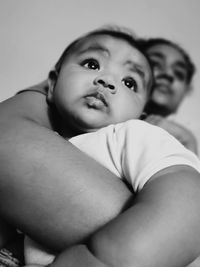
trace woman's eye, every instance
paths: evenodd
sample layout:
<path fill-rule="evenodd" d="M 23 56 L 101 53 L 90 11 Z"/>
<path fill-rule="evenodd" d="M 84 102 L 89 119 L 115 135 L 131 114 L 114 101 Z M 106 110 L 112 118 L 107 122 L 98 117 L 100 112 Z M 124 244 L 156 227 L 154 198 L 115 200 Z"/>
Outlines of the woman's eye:
<path fill-rule="evenodd" d="M 151 60 L 150 63 L 152 68 L 155 69 L 155 68 L 160 69 L 162 68 L 162 66 L 159 62 Z"/>
<path fill-rule="evenodd" d="M 186 76 L 185 73 L 184 73 L 181 71 L 176 70 L 175 69 L 174 74 L 180 81 L 185 81 L 186 80 Z"/>
<path fill-rule="evenodd" d="M 129 88 L 129 89 L 133 91 L 137 91 L 137 85 L 136 81 L 132 78 L 130 77 L 126 77 L 128 78 L 124 78 L 123 81 L 124 85 Z"/>
<path fill-rule="evenodd" d="M 84 61 L 82 65 L 87 68 L 90 69 L 94 70 L 98 69 L 99 71 L 100 67 L 98 61 L 94 59 L 89 59 L 85 61 Z"/>

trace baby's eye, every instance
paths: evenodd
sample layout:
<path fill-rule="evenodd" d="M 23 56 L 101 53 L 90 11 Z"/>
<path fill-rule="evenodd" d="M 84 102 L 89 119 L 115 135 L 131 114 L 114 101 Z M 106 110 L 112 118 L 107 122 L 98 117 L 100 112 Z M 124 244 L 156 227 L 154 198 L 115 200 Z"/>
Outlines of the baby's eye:
<path fill-rule="evenodd" d="M 135 80 L 131 77 L 127 77 L 122 80 L 122 81 L 126 87 L 127 87 L 131 90 L 136 92 L 137 90 L 137 84 Z"/>
<path fill-rule="evenodd" d="M 85 60 L 82 64 L 82 66 L 86 67 L 86 68 L 94 70 L 98 69 L 99 71 L 100 67 L 100 66 L 97 60 L 93 59 L 89 59 Z"/>

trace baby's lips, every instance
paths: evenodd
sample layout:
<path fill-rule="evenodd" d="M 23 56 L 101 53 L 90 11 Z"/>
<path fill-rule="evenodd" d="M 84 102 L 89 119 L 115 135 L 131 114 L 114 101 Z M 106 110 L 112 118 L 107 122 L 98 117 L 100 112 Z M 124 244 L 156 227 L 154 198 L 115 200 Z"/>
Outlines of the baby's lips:
<path fill-rule="evenodd" d="M 100 101 L 107 107 L 108 106 L 108 102 L 103 92 L 99 91 L 97 91 L 87 96 L 86 98 L 90 98 L 90 97 Z"/>
<path fill-rule="evenodd" d="M 98 98 L 95 96 L 89 95 L 91 96 L 88 96 L 86 97 L 87 105 L 92 108 L 99 109 L 101 109 L 105 107 L 105 104 L 103 100 L 99 98 Z"/>

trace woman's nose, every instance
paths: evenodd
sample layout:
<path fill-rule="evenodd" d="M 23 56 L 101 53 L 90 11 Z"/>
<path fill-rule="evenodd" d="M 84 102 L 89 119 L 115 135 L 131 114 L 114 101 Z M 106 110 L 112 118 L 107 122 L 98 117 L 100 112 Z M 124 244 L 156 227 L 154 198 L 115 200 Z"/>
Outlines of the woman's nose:
<path fill-rule="evenodd" d="M 173 74 L 172 74 L 169 72 L 161 72 L 161 74 L 160 72 L 158 76 L 157 74 L 157 78 L 166 80 L 171 83 L 173 82 L 174 78 Z"/>
<path fill-rule="evenodd" d="M 100 76 L 102 77 L 97 77 L 95 80 L 95 84 L 98 85 L 100 85 L 105 88 L 108 88 L 111 93 L 115 93 L 116 91 L 116 87 L 114 82 L 113 79 L 109 78 L 111 77 L 105 76 Z"/>
<path fill-rule="evenodd" d="M 172 70 L 170 66 L 164 66 L 160 69 L 159 74 L 158 76 L 162 77 L 162 78 L 167 80 L 171 83 L 172 83 L 174 79 L 174 75 Z"/>

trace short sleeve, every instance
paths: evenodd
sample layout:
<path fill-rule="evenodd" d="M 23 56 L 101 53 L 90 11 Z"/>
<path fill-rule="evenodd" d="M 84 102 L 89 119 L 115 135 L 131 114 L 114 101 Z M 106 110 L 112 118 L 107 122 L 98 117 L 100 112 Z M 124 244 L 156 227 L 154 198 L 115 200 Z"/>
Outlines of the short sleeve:
<path fill-rule="evenodd" d="M 191 167 L 195 169 L 200 173 L 200 162 L 196 155 L 192 152 L 187 149 L 177 140 L 167 132 L 159 127 L 151 125 L 147 122 L 136 120 L 130 120 L 122 125 L 116 132 L 116 147 L 119 142 L 118 140 L 124 140 L 123 148 L 121 150 L 121 163 L 122 167 L 123 175 L 133 187 L 134 191 L 140 191 L 143 187 L 146 182 L 155 174 L 161 170 L 168 167 L 176 165 L 186 165 Z"/>
<path fill-rule="evenodd" d="M 74 145 L 104 166 L 116 175 L 130 184 L 134 192 L 140 191 L 148 180 L 155 174 L 161 170 L 168 167 L 178 165 L 185 165 L 190 166 L 200 172 L 200 162 L 195 154 L 184 147 L 183 145 L 167 132 L 161 128 L 140 120 L 130 120 L 126 122 L 113 125 L 110 125 L 95 132 L 83 134 L 72 138 L 70 140 Z"/>

